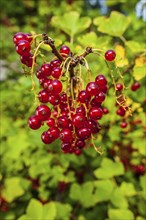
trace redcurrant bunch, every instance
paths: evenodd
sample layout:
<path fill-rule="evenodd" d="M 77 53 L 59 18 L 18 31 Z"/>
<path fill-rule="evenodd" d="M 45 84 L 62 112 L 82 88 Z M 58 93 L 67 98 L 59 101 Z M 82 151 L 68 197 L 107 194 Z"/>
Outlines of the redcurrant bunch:
<path fill-rule="evenodd" d="M 49 144 L 60 138 L 62 152 L 67 153 L 74 153 L 79 156 L 82 152 L 82 151 L 88 144 L 91 141 L 96 150 L 100 152 L 98 148 L 94 145 L 94 140 L 101 129 L 100 120 L 104 115 L 108 113 L 108 109 L 102 107 L 102 104 L 105 100 L 108 89 L 107 81 L 106 77 L 102 74 L 97 75 L 94 80 L 88 81 L 87 85 L 83 87 L 81 75 L 76 70 L 76 66 L 82 65 L 86 67 L 88 73 L 90 72 L 86 65 L 85 58 L 87 55 L 94 52 L 93 48 L 87 47 L 85 52 L 79 56 L 73 56 L 72 52 L 68 46 L 64 45 L 58 51 L 54 44 L 54 40 L 50 38 L 45 34 L 40 35 L 43 39 L 36 46 L 36 36 L 32 36 L 31 34 L 20 32 L 15 34 L 13 40 L 16 48 L 16 52 L 21 56 L 20 59 L 25 66 L 30 67 L 32 71 L 31 74 L 35 75 L 39 82 L 41 90 L 36 95 L 38 99 L 39 103 L 33 115 L 28 118 L 28 125 L 31 129 L 36 130 L 43 126 L 48 128 L 41 134 L 42 143 Z M 50 46 L 55 57 L 48 62 L 43 62 L 39 68 L 35 68 L 37 65 L 36 58 L 40 53 L 39 48 L 42 44 Z M 114 50 L 108 50 L 105 54 L 105 61 L 111 62 L 115 60 L 116 54 Z M 121 105 L 116 114 L 123 115 L 125 114 L 125 110 Z M 115 89 L 119 92 L 123 90 L 123 84 L 117 84 Z"/>

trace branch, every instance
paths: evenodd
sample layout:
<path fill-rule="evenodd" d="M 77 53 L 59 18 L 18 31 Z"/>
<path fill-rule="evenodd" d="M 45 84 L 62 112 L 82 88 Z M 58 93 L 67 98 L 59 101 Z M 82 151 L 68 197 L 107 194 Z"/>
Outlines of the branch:
<path fill-rule="evenodd" d="M 43 38 L 44 44 L 48 44 L 52 49 L 52 53 L 54 53 L 54 54 L 61 62 L 65 60 L 64 59 L 61 55 L 56 48 L 54 44 L 55 41 L 49 37 L 45 34 L 42 34 Z"/>

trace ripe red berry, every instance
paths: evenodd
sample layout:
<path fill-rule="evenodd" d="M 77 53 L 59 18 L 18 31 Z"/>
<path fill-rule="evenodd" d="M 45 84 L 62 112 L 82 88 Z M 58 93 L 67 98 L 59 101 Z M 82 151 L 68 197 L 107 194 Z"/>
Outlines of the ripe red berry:
<path fill-rule="evenodd" d="M 94 134 L 98 133 L 101 129 L 101 125 L 99 123 L 92 119 L 91 119 L 89 120 L 88 121 L 88 127 L 92 130 L 90 131 Z"/>
<path fill-rule="evenodd" d="M 51 75 L 51 65 L 48 63 L 46 63 L 42 65 L 40 69 L 42 73 L 42 75 L 44 75 L 46 77 Z"/>
<path fill-rule="evenodd" d="M 47 90 L 48 88 L 48 91 L 54 94 L 59 94 L 62 90 L 62 84 L 59 80 L 55 79 L 57 80 L 51 80 L 53 81 L 49 84 Z"/>
<path fill-rule="evenodd" d="M 88 83 L 86 87 L 86 91 L 90 96 L 94 96 L 98 93 L 99 89 L 98 85 L 94 82 L 89 82 L 91 83 Z"/>
<path fill-rule="evenodd" d="M 91 119 L 98 120 L 102 118 L 103 112 L 101 108 L 99 107 L 92 107 L 89 111 L 89 116 Z"/>
<path fill-rule="evenodd" d="M 62 143 L 61 145 L 61 149 L 63 152 L 64 153 L 69 153 L 72 147 L 71 143 Z"/>
<path fill-rule="evenodd" d="M 57 79 L 61 76 L 62 69 L 59 67 L 57 67 L 53 69 L 51 73 L 52 76 Z"/>
<path fill-rule="evenodd" d="M 131 89 L 133 91 L 135 91 L 139 89 L 141 85 L 139 82 L 134 82 L 136 83 L 132 84 Z"/>
<path fill-rule="evenodd" d="M 104 101 L 106 96 L 105 97 L 105 93 L 101 92 L 97 92 L 99 93 L 95 96 L 95 101 L 101 103 Z"/>
<path fill-rule="evenodd" d="M 117 111 L 116 110 L 117 115 L 122 116 L 124 116 L 126 112 L 122 106 L 121 105 Z"/>
<path fill-rule="evenodd" d="M 60 96 L 57 94 L 53 95 L 52 93 L 49 97 L 49 102 L 54 106 L 55 105 L 59 105 L 61 100 Z"/>
<path fill-rule="evenodd" d="M 86 90 L 83 90 L 79 92 L 78 97 L 78 101 L 82 102 L 80 103 L 85 103 L 90 101 L 91 97 L 91 95 L 89 93 L 88 94 Z"/>
<path fill-rule="evenodd" d="M 57 124 L 59 128 L 68 128 L 69 127 L 70 121 L 67 116 L 60 116 L 59 118 L 58 116 Z"/>
<path fill-rule="evenodd" d="M 120 125 L 122 129 L 123 128 L 126 128 L 127 127 L 127 123 L 128 122 L 122 121 Z"/>
<path fill-rule="evenodd" d="M 64 45 L 60 48 L 60 52 L 63 57 L 65 57 L 71 55 L 71 52 L 69 47 L 65 45 Z"/>
<path fill-rule="evenodd" d="M 106 80 L 105 76 L 100 74 L 101 75 L 98 75 L 95 79 L 96 84 L 100 87 L 98 88 L 105 88 L 107 84 L 107 80 Z"/>
<path fill-rule="evenodd" d="M 53 127 L 55 124 L 55 120 L 53 118 L 49 118 L 46 122 L 46 123 L 49 127 Z"/>
<path fill-rule="evenodd" d="M 51 113 L 51 111 L 49 107 L 45 105 L 41 105 L 37 107 L 35 113 L 38 117 L 39 115 L 40 120 L 45 121 L 50 117 Z"/>
<path fill-rule="evenodd" d="M 38 93 L 38 97 L 40 101 L 40 102 L 44 103 L 48 103 L 49 101 L 50 94 L 45 90 L 43 90 Z"/>
<path fill-rule="evenodd" d="M 47 132 L 48 132 L 49 136 L 51 137 L 53 141 L 57 139 L 59 136 L 60 131 L 59 130 L 58 128 L 54 126 L 55 127 L 50 127 Z"/>
<path fill-rule="evenodd" d="M 87 127 L 82 127 L 84 128 L 79 128 L 76 133 L 79 138 L 80 139 L 84 140 L 89 138 L 91 135 L 91 129 Z"/>
<path fill-rule="evenodd" d="M 74 116 L 73 114 L 72 121 L 73 125 L 78 128 L 81 127 L 83 127 L 85 125 L 86 121 L 86 119 L 84 115 L 79 113 L 77 115 L 77 112 Z"/>
<path fill-rule="evenodd" d="M 20 42 L 18 41 L 24 40 L 28 40 L 27 37 L 27 35 L 25 33 L 19 32 L 15 34 L 13 38 L 13 41 L 16 45 Z"/>
<path fill-rule="evenodd" d="M 108 61 L 113 61 L 115 59 L 116 55 L 115 51 L 113 50 L 110 50 L 106 51 L 105 55 L 105 59 Z"/>
<path fill-rule="evenodd" d="M 20 40 L 22 41 L 19 41 L 16 47 L 16 52 L 21 55 L 24 56 L 26 56 L 30 54 L 30 46 L 29 42 L 25 40 Z"/>
<path fill-rule="evenodd" d="M 51 135 L 50 137 L 50 133 L 49 135 L 48 131 L 44 131 L 41 136 L 41 138 L 43 142 L 43 143 L 48 144 L 52 143 L 53 139 Z"/>
<path fill-rule="evenodd" d="M 104 114 L 108 114 L 109 112 L 110 111 L 106 108 L 104 108 L 102 109 Z"/>
<path fill-rule="evenodd" d="M 64 143 L 68 143 L 72 142 L 73 137 L 72 134 L 71 130 L 67 128 L 63 129 L 60 133 L 60 138 L 63 142 Z"/>
<path fill-rule="evenodd" d="M 28 125 L 31 129 L 36 130 L 40 128 L 42 123 L 41 124 L 41 120 L 40 120 L 39 116 L 33 115 L 35 116 L 30 116 L 28 120 Z"/>
<path fill-rule="evenodd" d="M 22 55 L 20 58 L 21 62 L 27 66 L 30 67 L 32 67 L 33 61 L 33 54 L 29 53 L 26 57 L 26 55 Z"/>
<path fill-rule="evenodd" d="M 61 65 L 61 61 L 57 59 L 56 59 L 52 61 L 51 60 L 50 65 L 51 69 L 58 67 Z"/>
<path fill-rule="evenodd" d="M 116 91 L 121 91 L 123 89 L 123 85 L 121 83 L 117 83 L 116 86 Z"/>
<path fill-rule="evenodd" d="M 25 35 L 27 39 L 27 40 L 30 44 L 33 40 L 33 36 L 29 33 L 25 33 Z"/>
<path fill-rule="evenodd" d="M 81 139 L 77 139 L 75 143 L 75 146 L 81 149 L 85 147 L 85 141 Z"/>

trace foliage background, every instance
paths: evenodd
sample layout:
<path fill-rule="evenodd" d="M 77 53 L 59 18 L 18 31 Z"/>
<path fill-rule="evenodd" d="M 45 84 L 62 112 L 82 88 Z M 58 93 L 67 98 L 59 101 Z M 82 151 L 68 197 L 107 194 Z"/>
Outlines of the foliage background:
<path fill-rule="evenodd" d="M 146 61 L 143 55 L 145 47 L 145 22 L 140 18 L 136 18 L 135 12 L 136 0 L 131 1 L 121 0 L 107 0 L 108 11 L 106 16 L 110 16 L 108 21 L 101 15 L 99 7 L 91 7 L 88 1 L 78 1 L 70 0 L 66 1 L 52 0 L 35 1 L 31 0 L 19 0 L 8 1 L 1 0 L 1 28 L 0 32 L 1 40 L 0 48 L 1 54 L 1 146 L 0 150 L 1 156 L 1 195 L 0 199 L 1 205 L 1 219 L 12 220 L 16 219 L 23 220 L 32 219 L 45 220 L 92 220 L 96 219 L 101 220 L 143 220 L 146 218 L 145 205 L 146 194 L 145 189 L 145 171 L 144 167 L 146 159 L 145 156 L 145 113 L 145 65 Z M 12 41 L 14 33 L 18 31 L 36 33 L 46 33 L 56 40 L 58 47 L 62 44 L 66 44 L 71 47 L 72 51 L 79 54 L 83 51 L 85 47 L 90 45 L 96 48 L 108 49 L 112 48 L 116 50 L 119 60 L 122 58 L 117 64 L 122 71 L 126 69 L 123 80 L 128 88 L 126 92 L 129 104 L 131 104 L 134 112 L 132 117 L 128 118 L 128 127 L 124 130 L 120 128 L 121 117 L 116 114 L 115 98 L 113 94 L 112 86 L 110 86 L 109 92 L 104 105 L 108 108 L 109 112 L 101 121 L 102 126 L 102 130 L 98 137 L 96 142 L 97 146 L 101 146 L 105 151 L 104 156 L 99 156 L 95 150 L 89 147 L 79 156 L 62 154 L 59 145 L 57 141 L 49 146 L 44 146 L 40 139 L 40 135 L 44 128 L 38 131 L 32 131 L 27 126 L 27 119 L 33 112 L 35 108 L 34 97 L 31 91 L 31 80 L 23 75 L 23 71 Z M 94 77 L 101 72 L 106 75 L 110 85 L 113 85 L 107 69 L 103 61 L 94 56 L 87 58 Z M 141 85 L 140 89 L 135 92 L 130 91 L 130 87 L 134 81 L 139 81 Z M 50 53 L 48 53 L 48 62 L 51 57 Z M 137 168 L 141 166 L 142 170 Z"/>

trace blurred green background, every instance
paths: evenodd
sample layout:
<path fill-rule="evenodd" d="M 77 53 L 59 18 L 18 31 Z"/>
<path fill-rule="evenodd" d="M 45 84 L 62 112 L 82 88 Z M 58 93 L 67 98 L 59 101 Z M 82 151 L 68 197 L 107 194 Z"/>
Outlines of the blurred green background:
<path fill-rule="evenodd" d="M 15 0 L 9 1 L 1 0 L 0 4 L 1 12 L 0 18 L 1 22 L 0 33 L 1 41 L 0 45 L 1 65 L 1 94 L 0 98 L 1 106 L 1 144 L 0 148 L 1 158 L 1 172 L 0 176 L 1 186 L 0 207 L 1 211 L 0 220 L 35 220 L 141 220 L 146 219 L 145 204 L 146 195 L 145 188 L 145 173 L 146 151 L 144 146 L 146 129 L 145 124 L 145 67 L 146 61 L 145 54 L 146 50 L 145 43 L 146 34 L 144 12 L 146 13 L 146 8 L 144 1 L 112 0 L 103 1 L 73 0 Z M 105 115 L 101 121 L 102 129 L 96 140 L 96 145 L 101 146 L 105 153 L 101 157 L 93 148 L 87 147 L 80 156 L 69 154 L 62 154 L 59 141 L 49 145 L 44 145 L 41 141 L 40 136 L 44 128 L 37 131 L 30 130 L 27 125 L 28 117 L 33 113 L 37 103 L 34 103 L 34 96 L 31 90 L 31 80 L 29 76 L 25 76 L 17 53 L 13 44 L 13 35 L 18 31 L 29 33 L 46 33 L 56 41 L 58 49 L 63 44 L 68 45 L 74 53 L 81 54 L 87 46 L 106 50 L 111 48 L 115 49 L 118 57 L 124 60 L 116 64 L 124 74 L 123 80 L 127 87 L 126 95 L 133 109 L 133 115 L 127 119 L 128 127 L 124 130 L 120 128 L 121 117 L 116 114 L 115 98 L 113 94 L 112 81 L 109 73 L 103 61 L 91 55 L 88 59 L 93 78 L 101 72 L 106 75 L 110 87 L 104 106 L 109 109 L 109 114 Z M 136 92 L 132 92 L 130 87 L 136 80 L 142 85 Z M 49 62 L 51 55 L 47 53 Z M 75 22 L 75 28 L 71 25 Z M 105 17 L 109 19 L 105 22 Z"/>

